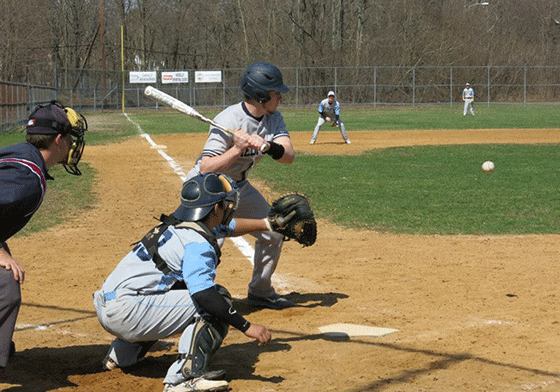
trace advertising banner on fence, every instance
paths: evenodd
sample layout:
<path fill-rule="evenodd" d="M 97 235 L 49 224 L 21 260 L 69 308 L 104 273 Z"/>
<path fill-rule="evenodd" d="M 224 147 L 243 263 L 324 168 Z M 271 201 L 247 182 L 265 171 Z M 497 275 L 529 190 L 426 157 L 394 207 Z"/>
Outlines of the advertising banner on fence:
<path fill-rule="evenodd" d="M 183 83 L 188 83 L 189 81 L 188 72 L 162 72 L 161 77 L 161 82 L 162 84 Z"/>
<path fill-rule="evenodd" d="M 155 71 L 151 72 L 132 72 L 132 70 L 129 74 L 129 79 L 130 83 L 153 83 L 155 84 L 157 80 L 157 76 Z"/>
<path fill-rule="evenodd" d="M 217 83 L 222 82 L 222 76 L 221 71 L 196 71 L 195 74 L 195 82 L 198 83 Z"/>

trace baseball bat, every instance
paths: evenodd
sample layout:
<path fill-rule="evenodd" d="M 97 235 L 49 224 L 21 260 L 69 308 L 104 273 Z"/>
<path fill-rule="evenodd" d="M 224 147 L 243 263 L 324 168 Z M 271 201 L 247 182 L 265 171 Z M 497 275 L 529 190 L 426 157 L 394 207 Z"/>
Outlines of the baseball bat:
<path fill-rule="evenodd" d="M 151 86 L 146 86 L 144 93 L 145 95 L 163 103 L 166 104 L 172 108 L 189 116 L 207 123 L 223 131 L 232 135 L 235 133 L 228 128 L 219 124 L 208 118 L 202 115 L 196 110 L 190 106 L 179 100 Z"/>

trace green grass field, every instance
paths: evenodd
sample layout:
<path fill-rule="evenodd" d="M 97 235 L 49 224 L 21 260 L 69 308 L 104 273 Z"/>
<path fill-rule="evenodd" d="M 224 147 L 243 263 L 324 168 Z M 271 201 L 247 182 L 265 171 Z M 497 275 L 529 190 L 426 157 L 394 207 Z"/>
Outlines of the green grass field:
<path fill-rule="evenodd" d="M 348 227 L 359 227 L 390 232 L 440 234 L 502 234 L 557 233 L 560 220 L 560 164 L 556 145 L 461 145 L 444 146 L 403 147 L 369 151 L 359 156 L 318 156 L 300 153 L 293 165 L 282 166 L 282 171 L 271 159 L 265 159 L 253 171 L 252 176 L 263 180 L 277 192 L 298 191 L 308 195 L 318 216 Z M 557 128 L 560 123 L 560 112 L 556 105 L 478 105 L 477 116 L 462 117 L 462 105 L 450 106 L 353 108 L 343 109 L 342 118 L 350 132 L 354 130 L 460 129 L 519 128 Z M 207 132 L 208 125 L 174 112 L 161 110 L 129 111 L 130 118 L 139 123 L 145 133 L 154 134 L 190 132 Z M 107 143 L 138 134 L 138 129 L 120 113 L 86 113 L 91 126 L 87 136 L 88 144 Z M 290 132 L 311 131 L 318 115 L 313 107 L 304 109 L 281 109 Z M 57 176 L 56 187 L 44 204 L 68 199 L 71 192 L 83 186 L 71 181 L 58 182 L 58 178 L 69 177 L 63 171 Z M 0 134 L 0 147 L 23 140 L 23 132 Z M 484 174 L 479 166 L 484 160 L 493 160 L 497 166 L 494 174 Z M 83 200 L 86 209 L 93 198 L 81 195 L 73 203 Z M 201 111 L 205 116 L 213 117 L 218 111 Z M 34 221 L 45 220 L 40 210 Z M 94 177 L 94 173 L 88 168 L 85 175 Z M 78 180 L 92 184 L 87 177 Z M 48 206 L 41 209 L 51 211 Z"/>

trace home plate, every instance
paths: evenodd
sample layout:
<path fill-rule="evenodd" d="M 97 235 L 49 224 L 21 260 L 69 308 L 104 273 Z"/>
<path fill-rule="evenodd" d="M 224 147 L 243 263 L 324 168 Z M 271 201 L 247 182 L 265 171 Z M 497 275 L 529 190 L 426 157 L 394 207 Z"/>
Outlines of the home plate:
<path fill-rule="evenodd" d="M 347 335 L 348 337 L 355 336 L 369 336 L 380 337 L 399 331 L 396 329 L 384 328 L 367 326 L 363 325 L 347 324 L 341 323 L 343 324 L 335 324 L 319 327 L 320 332 L 326 335 L 335 336 Z"/>

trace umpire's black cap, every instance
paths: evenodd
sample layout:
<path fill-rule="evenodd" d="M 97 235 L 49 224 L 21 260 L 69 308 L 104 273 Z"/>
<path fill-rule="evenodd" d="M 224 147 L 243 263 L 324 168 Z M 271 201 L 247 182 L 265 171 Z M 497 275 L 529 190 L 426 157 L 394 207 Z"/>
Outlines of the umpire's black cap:
<path fill-rule="evenodd" d="M 63 109 L 62 105 L 56 101 L 52 101 L 48 104 L 39 106 L 30 114 L 27 124 L 26 131 L 29 134 L 39 134 L 48 135 L 67 134 L 73 129 L 66 113 Z"/>

